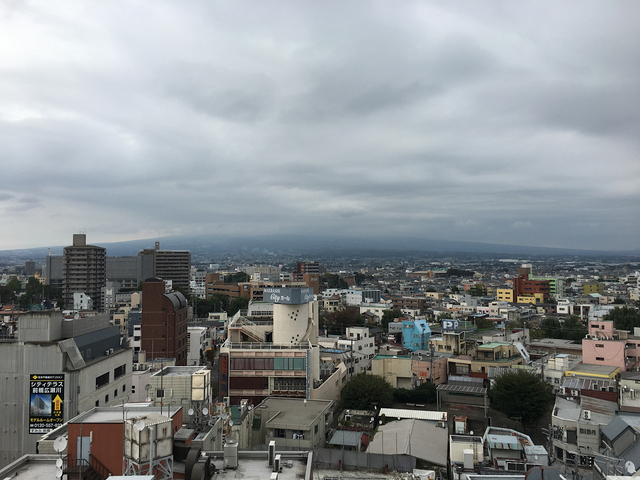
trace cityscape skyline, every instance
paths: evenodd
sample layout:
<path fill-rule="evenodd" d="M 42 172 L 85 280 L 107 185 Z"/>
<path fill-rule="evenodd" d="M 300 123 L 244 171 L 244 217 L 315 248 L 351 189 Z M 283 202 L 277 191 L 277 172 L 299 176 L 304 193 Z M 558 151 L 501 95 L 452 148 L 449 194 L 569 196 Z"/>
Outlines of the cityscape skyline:
<path fill-rule="evenodd" d="M 3 41 L 0 116 L 4 182 L 0 189 L 0 217 L 8 232 L 0 238 L 0 250 L 68 245 L 71 232 L 86 232 L 90 244 L 191 235 L 252 236 L 294 234 L 315 235 L 336 234 L 357 238 L 391 236 L 511 245 L 611 251 L 640 249 L 640 82 L 640 65 L 629 60 L 640 57 L 640 5 L 633 2 L 446 2 L 369 3 L 187 2 L 56 4 L 37 2 L 0 4 L 0 37 Z"/>

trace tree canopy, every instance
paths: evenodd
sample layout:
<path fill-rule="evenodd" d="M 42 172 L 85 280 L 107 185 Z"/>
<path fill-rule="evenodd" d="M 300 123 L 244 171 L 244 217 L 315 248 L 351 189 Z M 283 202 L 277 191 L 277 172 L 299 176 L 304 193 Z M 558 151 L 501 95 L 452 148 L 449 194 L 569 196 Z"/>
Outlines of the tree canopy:
<path fill-rule="evenodd" d="M 15 277 L 14 277 L 8 281 L 6 285 L 7 287 L 16 293 L 18 293 L 22 290 L 22 286 L 20 281 Z"/>
<path fill-rule="evenodd" d="M 249 303 L 249 298 L 245 296 L 241 296 L 234 299 L 229 303 L 228 315 L 231 316 L 235 315 L 239 310 L 247 310 Z"/>
<path fill-rule="evenodd" d="M 446 276 L 448 277 L 452 276 L 463 277 L 471 277 L 473 276 L 475 272 L 471 271 L 463 270 L 455 268 L 449 268 L 446 272 Z"/>
<path fill-rule="evenodd" d="M 399 403 L 431 404 L 437 403 L 437 390 L 435 385 L 429 382 L 425 382 L 412 390 L 402 388 L 393 390 L 394 400 Z"/>
<path fill-rule="evenodd" d="M 540 375 L 530 371 L 521 369 L 512 369 L 505 372 L 496 379 L 496 383 L 489 391 L 492 407 L 511 418 L 520 417 L 522 425 L 533 425 L 549 411 L 554 399 L 551 388 Z"/>
<path fill-rule="evenodd" d="M 587 333 L 587 329 L 583 325 L 579 317 L 575 316 L 571 316 L 561 321 L 561 320 L 555 317 L 546 317 L 540 324 L 540 329 L 543 330 L 546 337 L 551 338 L 571 340 L 578 341 L 584 338 Z"/>
<path fill-rule="evenodd" d="M 226 284 L 235 283 L 248 282 L 250 279 L 250 275 L 244 272 L 238 272 L 227 275 L 224 276 L 224 283 Z"/>
<path fill-rule="evenodd" d="M 327 314 L 324 320 L 324 324 L 327 329 L 327 334 L 334 334 L 339 335 L 345 333 L 345 327 L 352 326 L 364 326 L 364 317 L 359 312 L 359 308 L 354 306 L 348 306 L 342 310 L 335 311 Z"/>
<path fill-rule="evenodd" d="M 196 304 L 196 312 L 199 318 L 206 317 L 211 312 L 215 312 L 228 311 L 229 305 L 229 296 L 222 294 L 212 294 L 208 299 L 204 299 L 194 298 L 193 300 Z"/>
<path fill-rule="evenodd" d="M 613 321 L 614 327 L 615 329 L 633 332 L 634 327 L 640 327 L 640 313 L 632 307 L 624 306 L 626 307 L 616 307 L 609 313 L 602 318 L 605 320 L 609 320 Z"/>
<path fill-rule="evenodd" d="M 348 283 L 337 274 L 328 273 L 324 273 L 320 278 L 320 282 L 328 288 L 333 288 L 344 289 L 348 288 Z"/>
<path fill-rule="evenodd" d="M 380 377 L 373 375 L 368 375 L 363 373 L 355 376 L 341 389 L 340 408 L 345 409 L 354 409 L 371 410 L 376 406 L 379 408 L 389 407 L 393 405 L 393 389 L 387 381 Z"/>
<path fill-rule="evenodd" d="M 381 323 L 383 328 L 386 329 L 388 328 L 388 324 L 394 320 L 394 319 L 402 317 L 402 313 L 401 310 L 397 309 L 390 309 L 384 311 L 382 316 Z"/>

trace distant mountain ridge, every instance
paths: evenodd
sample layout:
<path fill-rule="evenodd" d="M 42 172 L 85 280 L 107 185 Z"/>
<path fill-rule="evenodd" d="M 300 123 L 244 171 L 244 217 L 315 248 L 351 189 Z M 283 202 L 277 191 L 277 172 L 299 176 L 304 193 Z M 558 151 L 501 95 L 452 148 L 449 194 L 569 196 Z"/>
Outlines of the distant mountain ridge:
<path fill-rule="evenodd" d="M 325 255 L 346 256 L 350 255 L 385 256 L 395 254 L 462 253 L 466 254 L 574 256 L 611 256 L 640 257 L 640 249 L 628 251 L 608 251 L 492 244 L 488 243 L 460 241 L 445 241 L 402 236 L 356 237 L 333 235 L 285 235 L 241 236 L 198 235 L 194 236 L 176 236 L 109 243 L 89 242 L 106 248 L 108 256 L 126 256 L 135 255 L 142 249 L 154 248 L 155 242 L 159 240 L 161 250 L 190 250 L 193 255 L 227 254 L 251 251 L 311 255 Z M 27 257 L 36 259 L 46 257 L 49 247 L 18 249 L 0 251 L 0 257 Z M 50 247 L 52 255 L 62 255 L 63 246 Z"/>

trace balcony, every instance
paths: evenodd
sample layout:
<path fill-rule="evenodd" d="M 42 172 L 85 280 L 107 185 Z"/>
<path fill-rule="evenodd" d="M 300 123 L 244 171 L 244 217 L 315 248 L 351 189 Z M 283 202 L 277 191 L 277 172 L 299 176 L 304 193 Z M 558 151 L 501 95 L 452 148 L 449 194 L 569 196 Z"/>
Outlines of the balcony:
<path fill-rule="evenodd" d="M 221 349 L 238 350 L 309 350 L 313 347 L 310 342 L 304 342 L 296 343 L 292 342 L 286 343 L 256 342 L 231 342 L 227 340 L 222 346 Z"/>

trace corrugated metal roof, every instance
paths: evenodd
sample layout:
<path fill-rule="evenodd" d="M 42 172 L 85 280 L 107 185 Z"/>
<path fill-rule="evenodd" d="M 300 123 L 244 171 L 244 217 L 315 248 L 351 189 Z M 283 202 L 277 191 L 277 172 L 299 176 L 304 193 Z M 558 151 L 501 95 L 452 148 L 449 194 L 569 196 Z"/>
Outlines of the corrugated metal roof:
<path fill-rule="evenodd" d="M 337 430 L 334 434 L 328 444 L 334 445 L 338 445 L 351 446 L 356 447 L 360 445 L 363 434 L 363 432 L 341 430 Z"/>
<path fill-rule="evenodd" d="M 422 410 L 396 409 L 390 408 L 382 408 L 380 411 L 380 415 L 385 415 L 386 417 L 408 419 L 415 419 L 435 421 L 447 420 L 448 417 L 447 412 L 430 411 Z"/>
<path fill-rule="evenodd" d="M 567 377 L 564 381 L 562 385 L 563 387 L 573 389 L 582 389 L 600 391 L 604 388 L 604 391 L 609 391 L 609 387 L 613 387 L 615 392 L 616 382 L 612 380 L 591 378 Z"/>

